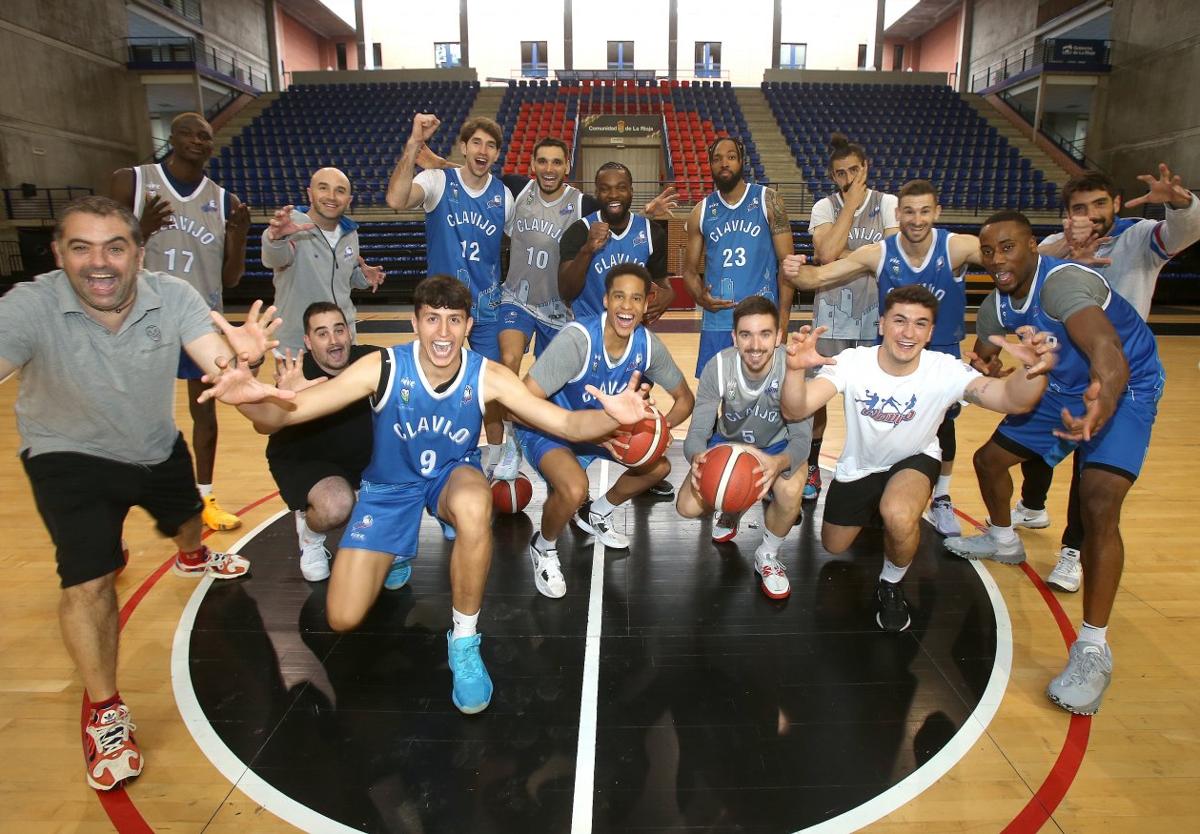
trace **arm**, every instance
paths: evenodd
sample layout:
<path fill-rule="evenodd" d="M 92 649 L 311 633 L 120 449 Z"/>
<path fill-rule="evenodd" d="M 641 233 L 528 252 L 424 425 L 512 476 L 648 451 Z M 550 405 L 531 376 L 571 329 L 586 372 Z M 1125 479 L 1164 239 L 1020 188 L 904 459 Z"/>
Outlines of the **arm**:
<path fill-rule="evenodd" d="M 1135 207 L 1148 202 L 1166 205 L 1166 218 L 1151 238 L 1162 237 L 1157 242 L 1169 258 L 1200 239 L 1200 201 L 1182 185 L 1180 176 L 1173 176 L 1166 164 L 1160 164 L 1160 177 L 1156 179 L 1150 175 L 1142 175 L 1137 178 L 1148 185 L 1149 189 L 1147 194 L 1126 202 L 1126 208 Z"/>
<path fill-rule="evenodd" d="M 805 326 L 797 332 L 791 334 L 787 346 L 786 372 L 780 394 L 781 415 L 785 421 L 797 421 L 805 419 L 831 400 L 838 392 L 836 385 L 828 379 L 822 378 L 813 379 L 810 385 L 806 379 L 807 369 L 836 364 L 836 359 L 823 357 L 817 350 L 817 341 L 828 328 L 821 327 L 815 329 Z"/>
<path fill-rule="evenodd" d="M 821 266 L 807 266 L 803 264 L 803 256 L 789 256 L 781 273 L 783 279 L 790 282 L 795 289 L 810 290 L 822 290 L 841 284 L 865 272 L 873 275 L 881 253 L 881 244 L 876 243 L 861 247 L 843 258 Z"/>
<path fill-rule="evenodd" d="M 608 236 L 608 225 L 598 221 L 589 228 L 581 219 L 574 223 L 564 232 L 560 245 L 560 263 L 558 275 L 558 284 L 560 295 L 568 303 L 572 301 L 581 293 L 587 278 L 587 272 L 592 258 L 596 251 L 603 246 Z"/>
<path fill-rule="evenodd" d="M 639 376 L 635 373 L 630 382 L 620 394 L 609 397 L 590 385 L 586 389 L 602 404 L 603 410 L 590 408 L 568 411 L 536 395 L 528 384 L 530 379 L 524 384 L 505 366 L 489 361 L 485 401 L 498 402 L 522 422 L 567 440 L 577 442 L 598 440 L 607 436 L 620 426 L 634 423 L 647 414 L 648 406 L 638 389 Z"/>
<path fill-rule="evenodd" d="M 647 300 L 645 322 L 650 323 L 658 319 L 669 307 L 674 297 L 674 290 L 667 276 L 667 235 L 665 230 L 653 220 L 649 224 L 651 235 L 652 251 L 647 263 L 647 269 L 653 278 L 655 290 Z"/>
<path fill-rule="evenodd" d="M 985 298 L 978 308 L 976 322 L 976 338 L 972 351 L 968 352 L 964 357 L 974 369 L 988 377 L 1002 377 L 1010 373 L 1012 369 L 1004 370 L 999 356 L 1001 348 L 991 340 L 992 335 L 1003 337 L 1006 331 L 1001 324 L 996 309 L 996 291 L 992 290 Z"/>
<path fill-rule="evenodd" d="M 234 195 L 230 194 L 231 204 L 231 211 L 225 226 L 225 238 L 222 269 L 222 283 L 225 288 L 238 286 L 244 272 L 246 246 L 250 223 L 249 208 Z"/>
<path fill-rule="evenodd" d="M 765 189 L 765 197 L 772 237 L 772 242 L 777 260 L 777 278 L 779 302 L 779 344 L 785 343 L 788 331 L 794 298 L 794 288 L 783 276 L 783 263 L 786 258 L 794 254 L 794 245 L 790 220 L 781 194 L 776 189 Z"/>
<path fill-rule="evenodd" d="M 238 410 L 251 420 L 259 433 L 270 433 L 286 426 L 309 421 L 338 411 L 374 393 L 379 385 L 382 359 L 381 352 L 375 351 L 354 362 L 335 377 L 302 390 L 286 404 L 269 400 L 259 402 L 238 404 Z"/>
<path fill-rule="evenodd" d="M 693 413 L 695 398 L 686 381 L 681 378 L 680 382 L 668 392 L 674 398 L 674 402 L 669 412 L 665 415 L 668 425 L 672 427 L 679 425 Z"/>
<path fill-rule="evenodd" d="M 1065 259 L 1070 257 L 1071 253 L 1070 240 L 1072 233 L 1072 226 L 1077 218 L 1067 217 L 1063 221 L 1063 233 L 1057 233 L 1049 235 L 1039 244 L 1038 249 L 1040 254 L 1052 257 Z M 1086 225 L 1085 235 L 1090 235 L 1092 231 L 1091 222 L 1085 218 L 1080 218 Z"/>
<path fill-rule="evenodd" d="M 1057 359 L 1057 348 L 1048 333 L 1035 331 L 1032 327 L 1026 326 L 1018 329 L 1019 343 L 1012 343 L 997 335 L 990 336 L 989 342 L 997 350 L 1008 350 L 1024 368 L 1023 372 L 1010 374 L 1003 380 L 987 376 L 975 377 L 965 387 L 962 399 L 1000 413 L 1015 414 L 1028 412 L 1036 406 L 1045 391 L 1047 380 L 1046 374 L 1054 367 Z"/>
<path fill-rule="evenodd" d="M 952 269 L 957 270 L 969 263 L 982 265 L 982 258 L 979 239 L 976 235 L 954 234 L 949 241 L 948 247 Z"/>
<path fill-rule="evenodd" d="M 436 116 L 418 113 L 414 118 L 412 131 L 390 177 L 386 194 L 386 201 L 389 207 L 397 211 L 412 209 L 422 204 L 425 196 L 424 190 L 413 182 L 415 164 L 417 155 L 436 131 L 440 123 Z"/>
<path fill-rule="evenodd" d="M 169 202 L 158 194 L 149 196 L 145 202 L 139 222 L 144 242 L 170 221 L 172 208 Z M 110 194 L 113 199 L 131 211 L 135 208 L 136 196 L 134 192 L 136 185 L 136 175 L 133 168 L 122 168 L 113 173 L 110 184 Z"/>
<path fill-rule="evenodd" d="M 700 263 L 704 250 L 704 241 L 700 227 L 702 217 L 701 212 L 704 204 L 701 202 L 696 204 L 690 213 L 686 225 L 686 242 L 682 275 L 684 282 L 693 298 L 700 307 L 713 312 L 735 306 L 733 300 L 714 299 L 700 272 Z"/>
<path fill-rule="evenodd" d="M 1115 411 L 1128 383 L 1129 368 L 1119 337 L 1100 306 L 1086 307 L 1069 316 L 1064 323 L 1073 343 L 1088 359 L 1090 376 L 1092 383 L 1084 397 L 1087 407 L 1084 416 L 1067 427 L 1072 439 L 1090 440 L 1103 426 Z"/>
<path fill-rule="evenodd" d="M 276 270 L 285 268 L 293 262 L 295 254 L 295 244 L 288 238 L 302 231 L 314 229 L 316 224 L 308 223 L 297 224 L 293 218 L 294 206 L 288 205 L 276 210 L 263 233 L 262 240 L 261 259 L 264 266 Z"/>
<path fill-rule="evenodd" d="M 683 446 L 683 452 L 685 459 L 691 462 L 699 455 L 703 454 L 708 447 L 708 443 L 714 432 L 718 416 L 721 397 L 718 387 L 717 365 L 711 360 L 704 368 L 701 373 L 690 422 Z"/>

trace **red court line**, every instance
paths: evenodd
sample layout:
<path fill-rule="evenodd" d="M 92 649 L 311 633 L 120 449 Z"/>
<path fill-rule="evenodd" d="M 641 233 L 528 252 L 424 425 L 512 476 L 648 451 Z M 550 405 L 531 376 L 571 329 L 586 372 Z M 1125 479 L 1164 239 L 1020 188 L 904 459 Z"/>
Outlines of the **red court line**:
<path fill-rule="evenodd" d="M 121 834 L 153 834 L 153 829 L 144 819 L 122 785 L 110 791 L 96 791 L 97 797 L 117 832 Z M 119 614 L 119 628 L 122 630 L 138 605 L 174 563 L 176 556 L 174 552 L 143 581 L 122 607 Z M 274 491 L 234 512 L 239 517 L 278 495 L 278 491 Z M 89 704 L 85 690 L 81 705 L 81 733 L 89 717 Z M 210 536 L 213 531 L 205 530 L 202 535 L 202 540 Z"/>

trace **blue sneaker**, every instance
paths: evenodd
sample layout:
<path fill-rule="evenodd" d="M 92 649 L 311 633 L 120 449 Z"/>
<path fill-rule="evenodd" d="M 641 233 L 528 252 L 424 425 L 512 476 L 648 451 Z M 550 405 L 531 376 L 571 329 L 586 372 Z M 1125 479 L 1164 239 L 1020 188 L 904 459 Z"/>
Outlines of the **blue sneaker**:
<path fill-rule="evenodd" d="M 808 476 L 805 483 L 802 496 L 802 500 L 806 502 L 815 501 L 819 496 L 822 486 L 822 482 L 820 468 L 817 466 L 810 465 L 808 469 Z"/>
<path fill-rule="evenodd" d="M 394 559 L 392 566 L 387 575 L 384 581 L 384 588 L 387 590 L 398 590 L 403 588 L 408 582 L 411 576 L 412 571 L 411 558 L 405 558 L 403 559 Z"/>
<path fill-rule="evenodd" d="M 452 631 L 447 631 L 449 665 L 453 676 L 452 701 L 459 710 L 467 715 L 482 712 L 490 703 L 493 691 L 493 685 L 481 659 L 480 650 L 481 635 L 477 634 L 456 639 L 452 639 Z"/>

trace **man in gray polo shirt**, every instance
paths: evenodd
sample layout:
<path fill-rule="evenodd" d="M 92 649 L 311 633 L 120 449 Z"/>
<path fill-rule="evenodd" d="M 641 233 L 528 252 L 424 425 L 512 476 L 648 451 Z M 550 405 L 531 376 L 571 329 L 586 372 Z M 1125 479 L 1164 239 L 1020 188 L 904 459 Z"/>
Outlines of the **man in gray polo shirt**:
<path fill-rule="evenodd" d="M 88 784 L 105 791 L 142 771 L 142 757 L 132 737 L 129 713 L 117 690 L 118 613 L 114 575 L 123 566 L 121 531 L 128 509 L 139 504 L 153 516 L 161 533 L 173 537 L 180 550 L 173 569 L 179 574 L 227 579 L 245 575 L 250 564 L 237 555 L 211 552 L 201 542 L 201 500 L 193 479 L 191 457 L 173 419 L 176 370 L 181 347 L 209 375 L 235 355 L 245 362 L 258 359 L 270 345 L 272 307 L 261 316 L 256 303 L 243 327 L 231 328 L 185 280 L 142 270 L 143 242 L 138 222 L 127 209 L 105 197 L 84 197 L 62 211 L 52 247 L 60 269 L 14 287 L 0 302 L 0 380 L 22 371 L 16 406 L 21 455 L 39 511 L 54 542 L 62 592 L 58 615 L 65 644 L 85 684 L 91 711 L 83 734 Z M 216 320 L 226 336 L 213 330 Z"/>

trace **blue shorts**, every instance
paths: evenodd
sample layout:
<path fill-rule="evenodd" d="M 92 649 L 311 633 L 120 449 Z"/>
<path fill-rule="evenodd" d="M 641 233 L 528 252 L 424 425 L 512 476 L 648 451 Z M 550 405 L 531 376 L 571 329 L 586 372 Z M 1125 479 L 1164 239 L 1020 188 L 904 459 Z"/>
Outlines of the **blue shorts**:
<path fill-rule="evenodd" d="M 724 349 L 734 345 L 732 330 L 701 330 L 700 335 L 697 363 L 695 373 L 695 378 L 699 379 L 704 367 L 710 359 Z"/>
<path fill-rule="evenodd" d="M 735 444 L 743 442 L 733 439 L 725 438 L 715 432 L 710 438 L 707 445 L 708 450 L 723 444 Z M 787 448 L 788 442 L 786 439 L 761 449 L 761 451 L 768 455 L 777 455 L 782 453 Z"/>
<path fill-rule="evenodd" d="M 590 443 L 570 442 L 534 429 L 518 426 L 515 431 L 517 440 L 527 461 L 541 473 L 540 463 L 543 457 L 554 449 L 565 448 L 572 452 L 577 458 L 582 469 L 586 470 L 596 459 L 613 460 L 608 451 L 600 445 Z"/>
<path fill-rule="evenodd" d="M 1128 391 L 1123 395 L 1115 412 L 1097 435 L 1088 441 L 1077 444 L 1054 436 L 1052 431 L 1062 428 L 1061 412 L 1064 407 L 1076 417 L 1085 411 L 1082 395 L 1066 395 L 1047 390 L 1036 408 L 1030 413 L 1005 417 L 996 430 L 998 445 L 1018 455 L 1024 450 L 1032 452 L 1052 467 L 1076 450 L 1079 454 L 1081 468 L 1090 465 L 1119 470 L 1134 479 L 1139 475 L 1148 451 L 1152 427 L 1157 413 L 1157 403 L 1162 394 L 1162 384 L 1151 393 L 1138 395 Z"/>
<path fill-rule="evenodd" d="M 498 321 L 483 323 L 475 320 L 468 338 L 469 346 L 471 350 L 482 355 L 488 359 L 497 362 L 502 361 L 498 342 L 498 337 L 502 324 Z"/>
<path fill-rule="evenodd" d="M 522 305 L 507 302 L 502 304 L 500 309 L 499 330 L 517 330 L 523 333 L 527 349 L 533 335 L 537 337 L 534 346 L 534 354 L 535 358 L 540 356 L 547 345 L 559 331 L 559 329 L 534 316 Z"/>
<path fill-rule="evenodd" d="M 452 472 L 460 466 L 471 466 L 480 470 L 479 451 L 473 451 L 464 459 L 447 465 L 437 476 L 431 479 L 399 484 L 377 483 L 364 480 L 360 484 L 358 497 L 338 547 L 370 550 L 389 554 L 395 557 L 416 557 L 422 508 L 441 523 L 444 532 L 453 531 L 452 527 L 436 514 L 440 496 Z"/>
<path fill-rule="evenodd" d="M 190 380 L 200 380 L 205 373 L 191 358 L 186 352 L 181 350 L 177 371 L 177 379 Z"/>

